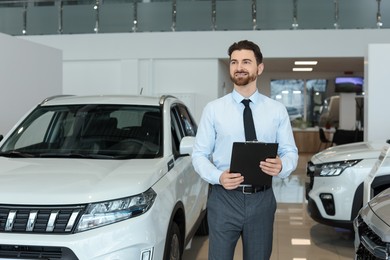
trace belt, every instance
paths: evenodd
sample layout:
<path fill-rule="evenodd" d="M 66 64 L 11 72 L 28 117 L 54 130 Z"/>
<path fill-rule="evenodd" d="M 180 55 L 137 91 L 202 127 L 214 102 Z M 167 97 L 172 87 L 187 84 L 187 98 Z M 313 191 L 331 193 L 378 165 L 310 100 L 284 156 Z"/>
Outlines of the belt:
<path fill-rule="evenodd" d="M 239 191 L 243 193 L 244 194 L 251 194 L 265 191 L 272 187 L 267 185 L 259 186 L 245 185 L 241 185 L 237 188 L 233 190 L 238 191 Z"/>

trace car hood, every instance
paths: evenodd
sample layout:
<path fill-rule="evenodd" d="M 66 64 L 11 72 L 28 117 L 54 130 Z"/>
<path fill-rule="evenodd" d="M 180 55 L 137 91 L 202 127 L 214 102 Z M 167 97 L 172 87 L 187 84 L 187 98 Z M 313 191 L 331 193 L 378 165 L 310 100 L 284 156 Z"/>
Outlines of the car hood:
<path fill-rule="evenodd" d="M 381 151 L 386 144 L 386 141 L 378 141 L 374 142 L 360 142 L 348 144 L 343 145 L 333 146 L 327 149 L 312 156 L 311 160 L 314 164 L 331 162 L 338 161 L 350 160 L 359 159 L 375 159 L 379 156 Z"/>
<path fill-rule="evenodd" d="M 36 159 L 6 158 L 0 157 L 0 204 L 56 205 L 61 204 L 77 204 L 109 200 L 128 196 L 138 194 L 147 190 L 167 172 L 167 162 L 163 159 L 142 159 L 120 160 L 73 159 Z"/>
<path fill-rule="evenodd" d="M 382 192 L 372 199 L 369 203 L 370 208 L 371 208 L 375 215 L 379 218 L 389 227 L 390 227 L 390 188 Z M 390 234 L 387 235 L 390 237 Z"/>

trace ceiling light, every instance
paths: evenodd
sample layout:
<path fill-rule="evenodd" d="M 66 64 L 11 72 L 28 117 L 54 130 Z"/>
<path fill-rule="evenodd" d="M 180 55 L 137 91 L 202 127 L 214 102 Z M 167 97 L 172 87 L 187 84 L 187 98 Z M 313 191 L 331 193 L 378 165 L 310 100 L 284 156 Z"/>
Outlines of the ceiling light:
<path fill-rule="evenodd" d="M 292 70 L 295 72 L 308 72 L 313 71 L 313 68 L 309 68 L 306 67 L 302 68 L 293 68 Z"/>
<path fill-rule="evenodd" d="M 317 65 L 318 61 L 296 61 L 295 60 L 294 65 Z"/>

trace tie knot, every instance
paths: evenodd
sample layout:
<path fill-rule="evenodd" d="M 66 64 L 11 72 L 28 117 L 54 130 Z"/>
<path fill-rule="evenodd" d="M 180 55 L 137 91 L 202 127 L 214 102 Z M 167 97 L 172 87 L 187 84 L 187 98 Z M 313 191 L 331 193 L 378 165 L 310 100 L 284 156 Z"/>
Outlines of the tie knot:
<path fill-rule="evenodd" d="M 241 102 L 243 103 L 245 107 L 249 107 L 249 103 L 252 101 L 249 99 L 243 99 Z"/>

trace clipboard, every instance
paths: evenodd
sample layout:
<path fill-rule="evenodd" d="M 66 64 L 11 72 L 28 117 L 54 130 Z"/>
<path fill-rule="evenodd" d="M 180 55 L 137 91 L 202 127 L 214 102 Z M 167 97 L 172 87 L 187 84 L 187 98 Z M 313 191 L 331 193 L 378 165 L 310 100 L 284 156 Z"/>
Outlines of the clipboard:
<path fill-rule="evenodd" d="M 247 142 L 246 142 L 234 142 L 233 144 L 230 168 L 230 172 L 234 172 L 241 173 L 244 177 L 244 181 L 242 184 L 246 185 L 261 186 L 265 185 L 272 186 L 272 176 L 265 173 L 259 168 L 260 161 L 263 161 L 267 158 L 273 158 L 277 157 L 278 143 Z"/>

